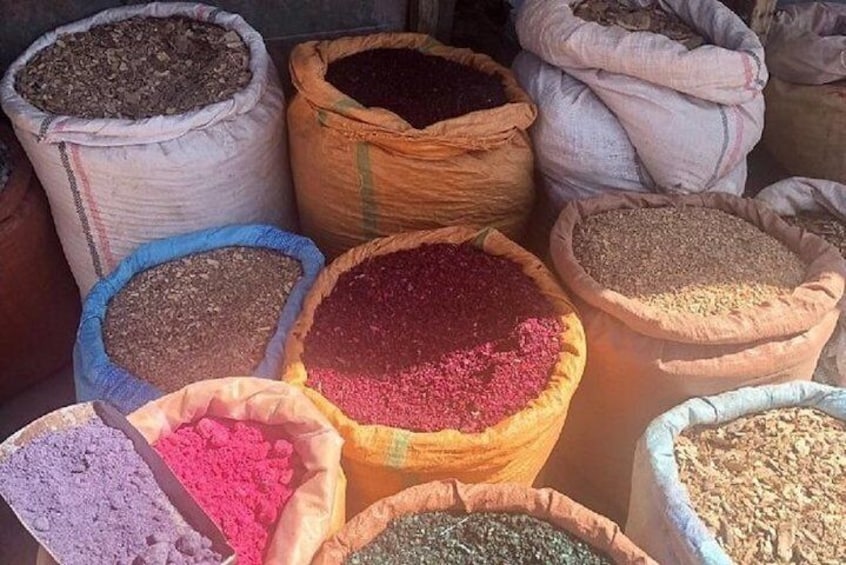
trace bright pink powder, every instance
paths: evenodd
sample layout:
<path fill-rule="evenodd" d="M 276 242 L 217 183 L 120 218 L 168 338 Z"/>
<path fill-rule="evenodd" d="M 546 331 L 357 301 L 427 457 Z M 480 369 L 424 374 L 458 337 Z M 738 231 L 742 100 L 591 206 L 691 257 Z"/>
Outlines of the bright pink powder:
<path fill-rule="evenodd" d="M 313 325 L 305 340 L 304 360 L 309 374 L 307 385 L 319 391 L 357 422 L 428 432 L 451 428 L 476 433 L 524 409 L 546 386 L 558 355 L 561 326 L 550 303 L 515 262 L 489 254 L 471 245 L 432 244 L 371 259 L 342 274 L 331 294 L 316 309 Z"/>
<path fill-rule="evenodd" d="M 261 565 L 276 523 L 283 508 L 293 493 L 296 458 L 292 444 L 284 439 L 270 427 L 253 422 L 243 422 L 212 418 L 203 418 L 197 422 L 181 426 L 177 431 L 156 443 L 155 448 L 200 505 L 221 529 L 229 542 L 236 551 L 239 565 Z"/>

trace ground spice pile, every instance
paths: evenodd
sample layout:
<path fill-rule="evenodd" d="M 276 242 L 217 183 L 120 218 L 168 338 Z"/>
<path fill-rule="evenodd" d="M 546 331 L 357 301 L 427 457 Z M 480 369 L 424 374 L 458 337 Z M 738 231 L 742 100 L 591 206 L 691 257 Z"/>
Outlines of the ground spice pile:
<path fill-rule="evenodd" d="M 800 227 L 810 232 L 820 236 L 839 249 L 842 256 L 846 257 L 846 225 L 835 216 L 828 212 L 804 212 L 794 216 L 786 216 L 782 218 L 792 225 Z"/>
<path fill-rule="evenodd" d="M 82 425 L 42 435 L 13 453 L 0 464 L 0 490 L 11 506 L 21 511 L 23 519 L 37 531 L 50 551 L 68 565 L 111 563 L 124 565 L 195 564 L 222 563 L 222 557 L 211 549 L 212 542 L 187 524 L 157 484 L 150 469 L 134 449 L 131 441 L 120 431 L 96 418 Z"/>
<path fill-rule="evenodd" d="M 251 79 L 249 50 L 237 33 L 215 25 L 182 17 L 152 18 L 137 17 L 115 23 L 98 26 L 87 31 L 64 35 L 35 55 L 16 76 L 16 90 L 27 101 L 47 113 L 88 118 L 118 118 L 137 119 L 182 113 L 228 99 L 248 84 Z"/>
<path fill-rule="evenodd" d="M 103 330 L 106 352 L 117 365 L 166 392 L 171 392 L 196 381 L 227 376 L 251 374 L 264 356 L 267 345 L 276 330 L 280 314 L 289 295 L 302 273 L 299 262 L 272 249 L 245 247 L 229 247 L 197 254 L 160 265 L 136 275 L 109 303 Z"/>
<path fill-rule="evenodd" d="M 683 433 L 676 441 L 675 452 L 681 480 L 688 490 L 695 509 L 733 560 L 740 564 L 799 563 L 842 564 L 846 548 L 846 423 L 811 408 L 774 410 L 739 419 L 717 428 L 694 428 Z"/>
<path fill-rule="evenodd" d="M 605 212 L 588 217 L 574 229 L 573 247 L 576 258 L 588 274 L 602 285 L 628 297 L 665 311 L 703 315 L 717 315 L 755 306 L 788 295 L 804 280 L 805 266 L 798 257 L 777 240 L 740 218 L 718 210 L 699 207 L 680 208 L 666 207 Z"/>
<path fill-rule="evenodd" d="M 222 530 L 229 543 L 236 551 L 239 565 L 261 565 L 274 529 L 283 508 L 294 492 L 297 463 L 293 445 L 270 427 L 253 422 L 242 422 L 213 418 L 203 418 L 196 423 L 182 426 L 175 432 L 159 441 L 154 447 L 205 511 Z"/>
<path fill-rule="evenodd" d="M 11 170 L 10 155 L 6 146 L 0 140 L 0 193 L 5 187 L 7 182 L 11 175 Z"/>
<path fill-rule="evenodd" d="M 385 425 L 421 432 L 455 429 L 477 433 L 520 411 L 546 387 L 560 349 L 558 337 L 562 329 L 553 308 L 529 277 L 512 261 L 491 255 L 471 245 L 433 244 L 372 258 L 343 274 L 330 294 L 316 309 L 313 325 L 305 339 L 304 361 L 309 373 L 308 384 L 340 407 L 343 412 L 360 423 Z"/>
<path fill-rule="evenodd" d="M 421 129 L 440 121 L 461 116 L 476 111 L 502 106 L 508 102 L 502 80 L 498 75 L 489 75 L 473 68 L 441 57 L 429 55 L 410 49 L 378 48 L 351 55 L 330 63 L 326 75 L 326 80 L 339 90 L 366 107 L 380 107 L 394 112 L 411 124 L 414 128 Z"/>
<path fill-rule="evenodd" d="M 689 49 L 693 49 L 708 42 L 675 14 L 664 10 L 658 5 L 657 1 L 646 7 L 630 5 L 619 0 L 583 0 L 573 6 L 574 15 L 587 21 L 598 23 L 604 26 L 617 26 L 632 32 L 650 32 L 663 35 L 684 45 Z"/>
<path fill-rule="evenodd" d="M 452 565 L 500 564 L 575 565 L 611 565 L 611 560 L 597 553 L 591 546 L 546 522 L 524 514 L 484 512 L 463 515 L 443 512 L 432 512 L 405 516 L 396 519 L 368 545 L 348 557 L 344 563 L 348 565 L 408 565 L 445 563 Z"/>

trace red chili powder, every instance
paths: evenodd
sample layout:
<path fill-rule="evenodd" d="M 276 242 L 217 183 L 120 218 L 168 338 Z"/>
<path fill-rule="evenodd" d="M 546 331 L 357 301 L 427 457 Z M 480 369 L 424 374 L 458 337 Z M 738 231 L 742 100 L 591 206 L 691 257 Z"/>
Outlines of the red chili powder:
<path fill-rule="evenodd" d="M 222 530 L 228 541 L 236 551 L 239 565 L 261 565 L 275 525 L 282 510 L 294 491 L 296 462 L 293 446 L 270 427 L 256 423 L 213 418 L 203 418 L 197 422 L 181 426 L 177 431 L 156 443 L 155 448 L 204 510 Z"/>
<path fill-rule="evenodd" d="M 521 410 L 545 388 L 559 352 L 560 324 L 550 303 L 515 262 L 489 254 L 472 245 L 433 244 L 369 259 L 340 276 L 334 289 L 316 310 L 313 325 L 305 339 L 304 360 L 309 373 L 308 383 L 359 423 L 384 425 L 422 432 L 455 429 L 465 432 L 479 432 Z"/>

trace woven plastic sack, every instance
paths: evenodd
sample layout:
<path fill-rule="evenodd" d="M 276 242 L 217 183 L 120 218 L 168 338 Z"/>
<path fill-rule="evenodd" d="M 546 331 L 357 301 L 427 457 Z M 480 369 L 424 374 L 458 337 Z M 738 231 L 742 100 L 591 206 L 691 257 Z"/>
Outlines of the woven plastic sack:
<path fill-rule="evenodd" d="M 833 332 L 839 316 L 838 303 L 844 292 L 844 265 L 838 250 L 822 239 L 787 224 L 765 206 L 754 201 L 723 194 L 677 196 L 636 194 L 607 196 L 569 203 L 553 229 L 550 246 L 555 269 L 573 296 L 584 325 L 588 346 L 588 362 L 559 444 L 545 473 L 546 483 L 621 524 L 625 522 L 635 444 L 651 420 L 672 407 L 692 397 L 716 394 L 744 386 L 811 379 L 823 348 Z M 666 207 L 702 206 L 721 210 L 747 220 L 797 253 L 807 266 L 804 282 L 787 297 L 734 313 L 711 316 L 668 312 L 629 298 L 599 284 L 587 274 L 574 255 L 572 241 L 575 228 L 586 217 L 608 210 Z"/>
<path fill-rule="evenodd" d="M 742 194 L 746 181 L 746 156 L 760 139 L 764 118 L 764 104 L 761 92 L 768 78 L 761 41 L 733 12 L 716 0 L 633 0 L 632 5 L 647 6 L 654 3 L 678 16 L 713 43 L 690 51 L 685 46 L 658 34 L 629 32 L 615 26 L 605 27 L 576 17 L 571 8 L 578 0 L 526 0 L 518 15 L 517 28 L 523 50 L 512 66 L 519 81 L 538 105 L 538 118 L 531 131 L 542 188 L 558 211 L 566 201 L 590 197 L 610 191 L 689 193 L 715 191 Z"/>
<path fill-rule="evenodd" d="M 756 196 L 756 200 L 763 202 L 781 216 L 793 216 L 801 212 L 815 212 L 826 211 L 838 218 L 841 222 L 846 223 L 846 185 L 827 180 L 794 177 L 779 182 L 767 187 Z M 842 314 L 837 328 L 822 353 L 815 379 L 824 383 L 846 387 L 846 318 Z M 841 312 L 846 308 L 846 304 L 841 300 L 840 306 Z"/>
<path fill-rule="evenodd" d="M 302 229 L 330 258 L 374 238 L 404 232 L 466 224 L 494 227 L 514 239 L 522 234 L 533 202 L 533 157 L 527 129 L 535 119 L 536 109 L 509 71 L 484 55 L 446 46 L 422 34 L 380 34 L 301 44 L 293 50 L 290 66 L 292 80 L 298 92 L 287 113 L 291 139 L 291 159 Z M 478 111 L 416 129 L 398 115 L 385 109 L 364 107 L 329 84 L 324 78 L 329 64 L 344 57 L 375 48 L 408 48 L 455 61 L 501 78 L 509 103 L 493 109 Z"/>
<path fill-rule="evenodd" d="M 846 390 L 813 383 L 798 382 L 773 386 L 751 387 L 711 397 L 692 399 L 662 415 L 650 424 L 637 446 L 632 482 L 632 496 L 628 519 L 625 529 L 627 535 L 660 562 L 677 565 L 732 565 L 733 561 L 720 546 L 705 524 L 694 511 L 685 486 L 680 483 L 674 452 L 675 438 L 685 429 L 696 426 L 711 426 L 724 424 L 741 417 L 773 409 L 796 407 L 812 407 L 841 420 L 846 420 Z"/>
<path fill-rule="evenodd" d="M 344 496 L 346 481 L 340 465 L 342 439 L 307 398 L 297 389 L 282 382 L 251 378 L 228 378 L 195 383 L 146 405 L 127 418 L 152 445 L 173 432 L 181 425 L 196 421 L 205 416 L 252 421 L 280 427 L 290 439 L 305 469 L 303 483 L 299 485 L 281 513 L 265 558 L 265 564 L 308 565 L 325 539 L 343 526 L 345 521 Z"/>
<path fill-rule="evenodd" d="M 78 294 L 54 230 L 47 201 L 27 159 L 11 131 L 0 123 L 0 144 L 6 147 L 11 174 L 0 190 L 0 401 L 12 395 L 64 366 L 70 359 L 80 310 Z"/>
<path fill-rule="evenodd" d="M 108 401 L 125 414 L 162 395 L 160 390 L 112 362 L 107 354 L 103 338 L 103 329 L 110 300 L 136 275 L 152 267 L 193 254 L 231 246 L 261 247 L 276 250 L 300 262 L 303 274 L 293 288 L 280 315 L 276 331 L 268 344 L 265 356 L 254 372 L 255 377 L 275 378 L 282 365 L 284 344 L 289 330 L 298 316 L 305 296 L 323 267 L 324 258 L 310 240 L 269 226 L 250 225 L 216 228 L 156 241 L 143 245 L 121 262 L 111 275 L 101 281 L 94 287 L 84 303 L 82 318 L 74 351 L 74 375 L 77 399 L 83 401 L 98 399 Z M 209 375 L 209 379 L 231 375 Z"/>
<path fill-rule="evenodd" d="M 585 360 L 584 334 L 577 314 L 551 274 L 540 261 L 496 231 L 456 227 L 389 237 L 354 248 L 334 261 L 320 276 L 308 296 L 286 346 L 285 380 L 305 388 L 306 393 L 339 431 L 345 441 L 343 458 L 344 468 L 350 480 L 348 506 L 351 516 L 378 500 L 412 485 L 435 480 L 454 478 L 466 482 L 513 482 L 528 485 L 532 484 L 558 438 L 566 416 L 570 399 L 579 383 Z M 351 419 L 319 392 L 306 386 L 308 371 L 302 360 L 303 348 L 317 307 L 332 291 L 340 275 L 370 258 L 433 243 L 460 244 L 470 242 L 489 253 L 507 258 L 521 265 L 523 272 L 535 281 L 543 295 L 554 305 L 563 329 L 560 337 L 561 351 L 546 389 L 523 410 L 480 433 L 464 433 L 451 429 L 428 433 L 420 433 L 379 425 L 363 425 Z"/>
<path fill-rule="evenodd" d="M 409 488 L 388 498 L 381 500 L 353 519 L 336 535 L 325 543 L 315 558 L 314 565 L 334 565 L 343 562 L 352 553 L 367 545 L 387 527 L 392 520 L 407 515 L 439 511 L 464 513 L 485 512 L 501 512 L 526 514 L 550 523 L 590 545 L 617 565 L 658 565 L 623 534 L 617 525 L 579 505 L 563 495 L 548 489 L 539 490 L 512 484 L 478 484 L 468 485 L 450 480 L 429 483 Z"/>
<path fill-rule="evenodd" d="M 266 51 L 262 37 L 239 16 L 197 3 L 153 3 L 106 10 L 92 17 L 59 28 L 39 38 L 9 68 L 0 85 L 0 100 L 48 195 L 59 238 L 83 298 L 96 281 L 106 275 L 140 243 L 211 227 L 236 223 L 269 223 L 293 230 L 297 227 L 287 157 L 284 97 L 275 68 Z M 88 119 L 44 113 L 15 92 L 15 76 L 37 53 L 64 35 L 135 17 L 181 16 L 213 23 L 237 32 L 250 50 L 251 82 L 230 99 L 175 116 L 160 116 L 139 120 L 117 119 Z"/>

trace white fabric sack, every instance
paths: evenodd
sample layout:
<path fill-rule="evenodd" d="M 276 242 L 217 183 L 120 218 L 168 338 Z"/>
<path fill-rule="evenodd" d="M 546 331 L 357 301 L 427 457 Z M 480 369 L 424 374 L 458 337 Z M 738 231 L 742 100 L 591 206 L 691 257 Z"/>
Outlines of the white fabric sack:
<path fill-rule="evenodd" d="M 674 12 L 713 43 L 690 51 L 681 44 L 657 34 L 631 32 L 584 21 L 574 16 L 571 7 L 577 0 L 526 0 L 517 19 L 517 29 L 524 52 L 515 60 L 514 69 L 519 81 L 539 106 L 539 119 L 531 131 L 541 178 L 553 201 L 579 199 L 610 190 L 691 193 L 715 191 L 742 194 L 746 178 L 746 156 L 760 138 L 763 125 L 764 104 L 761 92 L 768 78 L 761 41 L 735 14 L 716 0 L 657 0 L 664 9 Z M 650 0 L 637 0 L 638 5 L 650 5 Z"/>
<path fill-rule="evenodd" d="M 769 33 L 766 57 L 767 64 L 773 76 L 791 83 L 810 85 L 821 85 L 846 79 L 846 4 L 827 2 L 815 2 L 790 6 L 778 12 Z"/>
<path fill-rule="evenodd" d="M 755 199 L 765 203 L 781 216 L 793 216 L 801 212 L 813 212 L 828 211 L 842 222 L 846 223 L 846 185 L 831 181 L 798 177 L 793 177 L 768 186 L 757 195 Z M 846 316 L 841 315 L 837 328 L 822 353 L 818 370 L 815 379 L 825 383 L 846 387 Z M 846 311 L 846 303 L 841 299 L 840 306 L 841 312 Z"/>
<path fill-rule="evenodd" d="M 268 55 L 262 37 L 240 17 L 206 5 L 191 3 L 157 3 L 106 10 L 92 17 L 59 28 L 39 38 L 10 68 L 0 84 L 0 100 L 48 195 L 53 216 L 66 255 L 83 297 L 97 280 L 108 274 L 121 260 L 143 242 L 201 229 L 233 223 L 271 223 L 292 231 L 296 220 L 288 162 L 284 98 L 276 69 Z M 139 120 L 117 119 L 86 119 L 45 113 L 24 100 L 14 89 L 15 75 L 37 53 L 62 35 L 138 16 L 157 17 L 180 16 L 211 22 L 238 33 L 250 51 L 251 82 L 230 99 L 176 116 L 160 116 Z"/>

